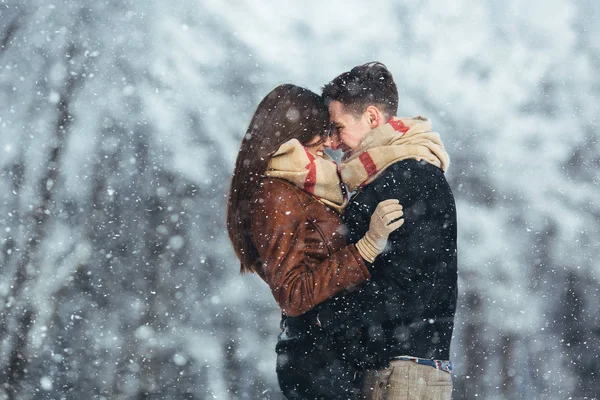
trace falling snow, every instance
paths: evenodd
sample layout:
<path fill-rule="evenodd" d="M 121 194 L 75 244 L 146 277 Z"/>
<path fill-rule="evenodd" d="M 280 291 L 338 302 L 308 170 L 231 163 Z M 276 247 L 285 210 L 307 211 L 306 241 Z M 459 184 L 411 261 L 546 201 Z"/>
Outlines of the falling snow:
<path fill-rule="evenodd" d="M 592 1 L 570 2 L 565 0 L 436 2 L 432 1 L 372 1 L 368 10 L 362 1 L 222 4 L 208 1 L 97 2 L 0 0 L 0 375 L 0 398 L 155 398 L 278 399 L 274 346 L 281 316 L 267 286 L 255 276 L 241 276 L 225 232 L 224 202 L 237 149 L 257 102 L 278 83 L 291 82 L 317 90 L 336 75 L 366 61 L 381 60 L 393 71 L 400 90 L 399 116 L 427 115 L 440 133 L 452 160 L 448 176 L 457 200 L 459 228 L 459 301 L 453 346 L 455 399 L 596 399 L 600 391 L 599 279 L 600 271 L 600 138 L 598 134 L 600 5 Z"/>

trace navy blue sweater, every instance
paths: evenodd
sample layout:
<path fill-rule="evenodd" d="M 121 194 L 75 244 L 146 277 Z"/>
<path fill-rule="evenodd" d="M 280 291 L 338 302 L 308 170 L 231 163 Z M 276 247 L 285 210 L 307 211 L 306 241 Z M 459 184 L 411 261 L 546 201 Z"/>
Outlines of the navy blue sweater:
<path fill-rule="evenodd" d="M 391 357 L 405 355 L 431 359 L 448 360 L 457 298 L 457 238 L 456 209 L 453 194 L 442 171 L 431 164 L 414 160 L 404 160 L 391 165 L 373 182 L 354 195 L 344 213 L 348 242 L 355 243 L 367 233 L 371 215 L 380 201 L 397 198 L 404 207 L 405 224 L 390 235 L 387 248 L 369 268 L 373 278 L 355 291 L 322 304 L 317 310 L 319 322 L 348 359 L 358 361 L 365 369 L 386 367 Z"/>

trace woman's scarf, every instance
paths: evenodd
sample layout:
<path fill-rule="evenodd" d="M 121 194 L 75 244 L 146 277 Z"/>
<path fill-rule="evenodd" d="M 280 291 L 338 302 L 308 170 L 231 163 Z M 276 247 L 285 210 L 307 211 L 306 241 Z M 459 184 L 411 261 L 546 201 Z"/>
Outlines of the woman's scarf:
<path fill-rule="evenodd" d="M 347 185 L 350 192 L 362 187 L 372 182 L 392 164 L 405 159 L 414 159 L 427 162 L 436 166 L 445 172 L 449 165 L 449 156 L 442 144 L 439 133 L 431 131 L 431 122 L 425 117 L 405 118 L 392 117 L 389 122 L 370 131 L 361 142 L 358 148 L 345 156 L 341 165 L 341 174 L 343 182 Z"/>
<path fill-rule="evenodd" d="M 269 161 L 265 175 L 269 177 L 280 178 L 288 181 L 316 198 L 323 203 L 340 213 L 347 204 L 347 192 L 341 180 L 338 165 L 326 155 L 320 157 L 312 155 L 296 138 L 282 144 Z"/>

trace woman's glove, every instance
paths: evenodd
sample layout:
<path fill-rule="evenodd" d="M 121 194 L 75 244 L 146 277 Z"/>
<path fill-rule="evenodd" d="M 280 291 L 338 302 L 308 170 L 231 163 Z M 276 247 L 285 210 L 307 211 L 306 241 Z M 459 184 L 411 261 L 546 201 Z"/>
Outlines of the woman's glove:
<path fill-rule="evenodd" d="M 356 247 L 360 255 L 368 262 L 373 263 L 375 259 L 386 247 L 388 237 L 390 233 L 402 226 L 404 222 L 402 207 L 397 199 L 388 199 L 379 203 L 376 208 L 371 217 L 369 229 L 363 238 L 356 243 Z"/>

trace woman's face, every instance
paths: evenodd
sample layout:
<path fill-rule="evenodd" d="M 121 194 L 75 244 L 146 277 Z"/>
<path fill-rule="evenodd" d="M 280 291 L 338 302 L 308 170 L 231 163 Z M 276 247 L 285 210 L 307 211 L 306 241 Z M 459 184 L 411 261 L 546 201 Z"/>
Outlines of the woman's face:
<path fill-rule="evenodd" d="M 330 147 L 331 147 L 331 140 L 328 136 L 324 139 L 321 135 L 317 135 L 304 145 L 308 152 L 315 156 L 323 157 L 324 153 L 324 149 Z"/>

